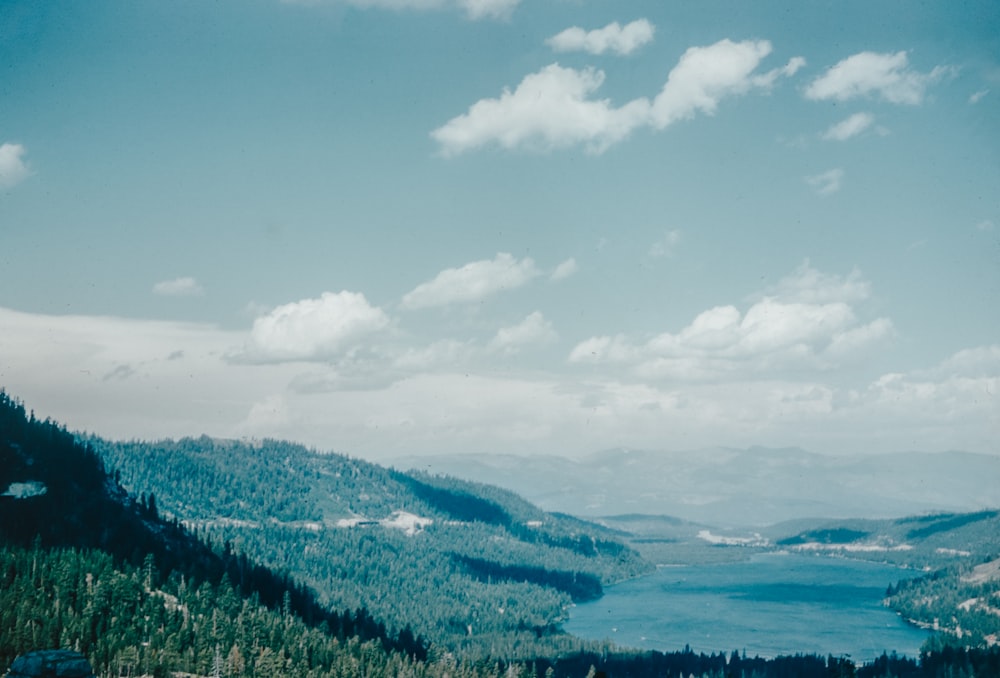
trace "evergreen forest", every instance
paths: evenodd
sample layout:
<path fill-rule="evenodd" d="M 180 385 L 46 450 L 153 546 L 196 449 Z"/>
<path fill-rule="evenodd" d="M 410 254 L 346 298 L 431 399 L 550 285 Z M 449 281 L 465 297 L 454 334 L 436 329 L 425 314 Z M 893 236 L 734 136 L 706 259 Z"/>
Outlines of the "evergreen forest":
<path fill-rule="evenodd" d="M 1000 676 L 1000 652 L 988 646 L 988 629 L 965 617 L 917 658 L 886 656 L 863 666 L 845 658 L 804 655 L 767 659 L 732 653 L 640 652 L 573 638 L 560 628 L 570 604 L 600 596 L 605 585 L 645 573 L 651 566 L 618 531 L 562 515 L 549 514 L 498 488 L 423 474 L 402 473 L 338 455 L 320 455 L 290 443 L 220 441 L 204 438 L 154 443 L 116 443 L 68 432 L 60 423 L 39 419 L 17 400 L 0 391 L 0 523 L 0 665 L 6 668 L 17 655 L 34 649 L 65 648 L 83 653 L 100 676 L 447 676 L 873 676 Z M 958 589 L 947 602 L 975 593 L 967 611 L 989 614 L 997 586 L 988 562 L 979 567 L 901 583 L 887 592 L 897 605 L 938 595 L 937 582 L 957 580 L 971 589 Z"/>

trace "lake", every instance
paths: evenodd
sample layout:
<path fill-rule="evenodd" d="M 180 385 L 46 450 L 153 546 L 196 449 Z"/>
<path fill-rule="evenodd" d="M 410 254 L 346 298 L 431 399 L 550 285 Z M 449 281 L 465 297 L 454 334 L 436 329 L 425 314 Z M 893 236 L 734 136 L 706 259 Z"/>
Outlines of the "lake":
<path fill-rule="evenodd" d="M 575 606 L 565 630 L 584 639 L 610 640 L 621 646 L 668 651 L 682 650 L 688 644 L 695 652 L 746 651 L 747 655 L 769 657 L 799 653 L 849 655 L 857 662 L 874 659 L 886 651 L 915 656 L 929 633 L 904 623 L 895 613 L 881 605 L 887 586 L 916 573 L 886 565 L 843 559 L 794 554 L 771 553 L 754 555 L 749 561 L 709 565 L 662 567 L 651 575 L 606 588 L 602 599 Z"/>

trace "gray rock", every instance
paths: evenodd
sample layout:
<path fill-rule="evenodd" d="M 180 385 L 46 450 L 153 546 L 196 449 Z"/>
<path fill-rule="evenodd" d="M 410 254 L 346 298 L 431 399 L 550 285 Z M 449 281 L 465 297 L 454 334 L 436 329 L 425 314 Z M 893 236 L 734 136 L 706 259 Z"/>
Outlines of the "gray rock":
<path fill-rule="evenodd" d="M 94 673 L 91 666 L 85 657 L 77 652 L 66 650 L 40 650 L 26 653 L 17 657 L 12 663 L 6 678 L 94 678 Z"/>

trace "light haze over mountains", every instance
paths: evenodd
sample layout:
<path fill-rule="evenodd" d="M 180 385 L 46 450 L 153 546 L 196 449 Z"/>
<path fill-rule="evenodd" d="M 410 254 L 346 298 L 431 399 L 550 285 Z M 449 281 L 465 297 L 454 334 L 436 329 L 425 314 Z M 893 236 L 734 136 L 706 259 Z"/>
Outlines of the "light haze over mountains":
<path fill-rule="evenodd" d="M 805 518 L 890 518 L 934 512 L 964 512 L 1000 506 L 1000 457 L 957 452 L 933 454 L 915 453 L 838 456 L 814 455 L 799 449 L 712 449 L 672 452 L 617 449 L 600 452 L 575 460 L 551 456 L 469 455 L 458 457 L 415 457 L 397 460 L 396 466 L 452 475 L 512 489 L 543 509 L 593 517 L 635 513 L 668 516 L 715 525 L 758 526 Z"/>

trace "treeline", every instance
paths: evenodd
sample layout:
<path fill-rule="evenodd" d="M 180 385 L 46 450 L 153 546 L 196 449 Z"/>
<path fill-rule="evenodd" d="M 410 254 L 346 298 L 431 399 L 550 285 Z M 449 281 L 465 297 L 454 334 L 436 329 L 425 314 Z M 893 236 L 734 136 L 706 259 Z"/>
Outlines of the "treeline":
<path fill-rule="evenodd" d="M 458 554 L 452 554 L 452 558 L 462 565 L 464 570 L 481 581 L 504 581 L 527 582 L 550 587 L 567 593 L 575 603 L 599 599 L 603 593 L 600 581 L 597 577 L 584 572 L 553 571 L 542 568 L 523 565 L 504 565 L 483 559 L 469 557 Z"/>
<path fill-rule="evenodd" d="M 280 610 L 269 610 L 254 596 L 245 598 L 229 583 L 194 585 L 177 572 L 164 577 L 149 558 L 143 566 L 119 565 L 107 554 L 95 550 L 4 547 L 0 547 L 0 667 L 8 666 L 17 655 L 33 649 L 55 647 L 74 649 L 86 655 L 99 676 L 150 675 L 165 678 L 177 672 L 233 678 L 394 676 L 471 678 L 603 675 L 618 678 L 642 676 L 724 678 L 926 678 L 951 676 L 993 678 L 1000 675 L 1000 649 L 982 650 L 947 647 L 923 655 L 920 660 L 889 655 L 857 668 L 849 658 L 802 655 L 766 659 L 726 653 L 597 651 L 577 652 L 560 658 L 544 657 L 516 664 L 497 660 L 467 661 L 432 648 L 429 658 L 421 659 L 372 639 L 364 641 L 348 623 L 335 632 L 324 623 L 312 628 L 292 612 L 287 600 Z M 354 623 L 371 623 L 362 616 L 353 617 Z"/>
<path fill-rule="evenodd" d="M 454 661 L 425 661 L 425 647 L 414 653 L 402 648 L 419 646 L 419 640 L 402 633 L 395 643 L 384 643 L 384 629 L 363 611 L 333 615 L 313 627 L 293 613 L 288 595 L 278 610 L 267 609 L 256 594 L 244 598 L 229 582 L 195 584 L 176 571 L 164 577 L 149 558 L 142 567 L 116 563 L 110 555 L 99 551 L 64 548 L 50 549 L 0 546 L 0 668 L 6 668 L 18 654 L 41 648 L 71 648 L 86 655 L 99 676 L 168 676 L 176 672 L 244 678 L 411 675 L 432 677 L 446 675 L 493 676 L 493 672 L 469 664 L 456 674 Z"/>
<path fill-rule="evenodd" d="M 0 486 L 6 488 L 29 481 L 35 489 L 31 496 L 0 496 L 0 544 L 54 548 L 65 547 L 101 550 L 120 565 L 136 567 L 153 560 L 166 572 L 175 573 L 193 585 L 230 583 L 241 597 L 252 597 L 269 609 L 288 608 L 310 626 L 323 625 L 334 633 L 379 641 L 389 647 L 422 657 L 425 643 L 406 628 L 392 635 L 361 606 L 356 606 L 353 613 L 338 613 L 318 600 L 312 590 L 285 573 L 279 573 L 252 560 L 244 553 L 236 553 L 229 543 L 222 543 L 217 551 L 191 533 L 178 519 L 165 520 L 158 515 L 154 495 L 135 500 L 107 473 L 99 456 L 52 420 L 39 421 L 27 413 L 22 405 L 0 390 Z"/>
<path fill-rule="evenodd" d="M 203 438 L 172 441 L 118 443 L 88 439 L 111 467 L 120 468 L 123 482 L 135 492 L 154 493 L 159 510 L 192 526 L 219 548 L 228 542 L 234 552 L 249 554 L 264 566 L 287 573 L 317 592 L 321 603 L 335 609 L 364 608 L 395 632 L 406 629 L 465 657 L 515 659 L 581 650 L 589 645 L 562 632 L 561 625 L 573 600 L 595 597 L 604 584 L 635 576 L 652 567 L 600 526 L 544 512 L 507 491 L 444 477 L 402 473 L 339 455 L 318 454 L 284 441 L 237 442 Z M 377 524 L 400 509 L 434 521 L 415 534 Z M 490 576 L 467 564 L 481 561 L 499 569 Z M 361 522 L 355 527 L 337 526 L 344 517 Z M 449 554 L 470 559 L 466 564 Z"/>
<path fill-rule="evenodd" d="M 973 565 L 966 564 L 944 568 L 918 578 L 903 580 L 886 590 L 888 605 L 905 619 L 939 632 L 938 636 L 933 637 L 928 641 L 930 649 L 986 647 L 1000 639 L 1000 577 L 973 578 Z"/>

